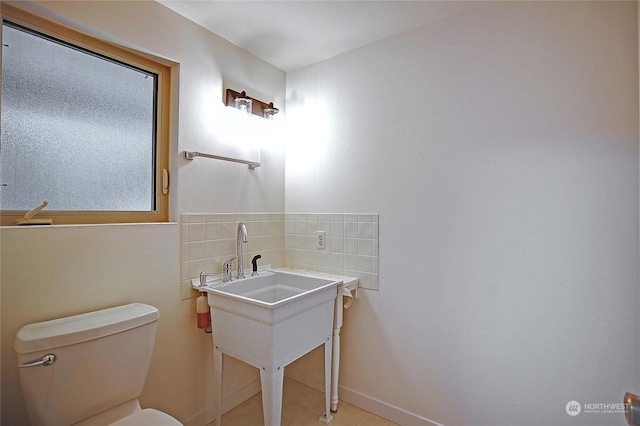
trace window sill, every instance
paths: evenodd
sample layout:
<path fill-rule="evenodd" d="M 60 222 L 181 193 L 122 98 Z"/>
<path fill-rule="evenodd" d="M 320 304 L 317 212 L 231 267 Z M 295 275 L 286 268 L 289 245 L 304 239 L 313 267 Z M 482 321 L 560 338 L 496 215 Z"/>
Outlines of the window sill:
<path fill-rule="evenodd" d="M 100 227 L 123 226 L 163 226 L 178 225 L 178 222 L 142 222 L 138 223 L 114 223 L 92 224 L 62 224 L 26 226 L 0 226 L 0 230 L 5 229 L 37 229 L 60 228 L 91 228 Z"/>

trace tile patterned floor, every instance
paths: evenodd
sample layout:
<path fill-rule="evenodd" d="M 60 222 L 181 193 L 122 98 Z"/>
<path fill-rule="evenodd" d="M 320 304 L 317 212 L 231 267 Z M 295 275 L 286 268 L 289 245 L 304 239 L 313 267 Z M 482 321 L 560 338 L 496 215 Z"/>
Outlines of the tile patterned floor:
<path fill-rule="evenodd" d="M 324 394 L 316 390 L 291 379 L 285 378 L 284 384 L 282 418 L 281 426 L 320 426 L 324 425 L 317 419 L 324 411 Z M 263 420 L 261 394 L 259 393 L 222 416 L 221 426 L 264 426 Z M 392 426 L 396 424 L 354 406 L 340 401 L 338 412 L 333 414 L 334 418 L 329 426 Z M 214 426 L 213 422 L 206 426 Z"/>

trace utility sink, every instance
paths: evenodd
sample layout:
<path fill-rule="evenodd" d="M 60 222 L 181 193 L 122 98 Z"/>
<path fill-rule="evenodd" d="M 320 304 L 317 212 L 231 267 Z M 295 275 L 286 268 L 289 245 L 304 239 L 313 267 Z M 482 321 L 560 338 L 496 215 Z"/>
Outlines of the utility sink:
<path fill-rule="evenodd" d="M 214 347 L 214 371 L 219 404 L 222 379 L 222 353 L 235 357 L 260 369 L 265 425 L 278 426 L 280 421 L 284 367 L 308 352 L 323 344 L 325 345 L 325 364 L 326 410 L 320 420 L 327 423 L 331 420 L 329 405 L 332 337 L 335 304 L 338 293 L 338 286 L 343 282 L 296 273 L 270 270 L 261 270 L 259 276 L 238 279 L 225 283 L 219 277 L 208 281 L 200 288 L 198 280 L 193 280 L 193 285 L 197 290 L 207 292 L 211 313 Z M 219 416 L 215 424 L 220 425 Z"/>
<path fill-rule="evenodd" d="M 301 304 L 302 300 L 318 293 L 322 293 L 328 289 L 333 289 L 332 293 L 336 292 L 335 287 L 342 282 L 295 273 L 269 270 L 262 270 L 260 275 L 239 279 L 224 283 L 219 278 L 206 282 L 206 286 L 197 288 L 210 293 L 209 302 L 212 307 L 229 308 L 229 305 L 219 306 L 219 298 L 228 298 L 252 305 L 244 307 L 240 312 L 247 315 L 258 314 L 262 311 L 257 307 L 278 311 L 286 305 L 293 304 L 287 311 L 296 310 L 295 305 Z M 304 301 L 302 305 L 308 305 Z"/>
<path fill-rule="evenodd" d="M 291 302 L 296 298 L 300 298 L 307 293 L 315 291 L 319 291 L 326 287 L 333 286 L 333 281 L 289 273 L 268 271 L 259 276 L 247 278 L 218 287 L 215 290 L 222 292 L 228 295 L 234 295 L 260 305 L 272 307 L 286 303 Z"/>

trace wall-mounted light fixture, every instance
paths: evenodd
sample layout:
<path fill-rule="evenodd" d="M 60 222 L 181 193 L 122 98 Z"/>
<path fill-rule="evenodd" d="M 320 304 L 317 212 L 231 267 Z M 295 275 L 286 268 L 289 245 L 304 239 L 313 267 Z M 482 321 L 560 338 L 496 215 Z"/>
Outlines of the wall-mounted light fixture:
<path fill-rule="evenodd" d="M 268 119 L 273 121 L 273 117 L 279 112 L 279 109 L 274 107 L 273 103 L 272 102 L 268 104 L 266 108 L 263 108 L 263 117 Z"/>
<path fill-rule="evenodd" d="M 226 89 L 226 100 L 225 104 L 239 109 L 249 114 L 252 114 L 269 119 L 273 119 L 273 116 L 279 112 L 279 109 L 274 107 L 273 103 L 268 103 L 247 96 L 246 91 L 238 92 L 231 89 Z"/>
<path fill-rule="evenodd" d="M 235 109 L 236 108 L 248 114 L 252 114 L 252 99 L 247 96 L 245 91 L 242 91 L 239 95 L 234 98 Z"/>

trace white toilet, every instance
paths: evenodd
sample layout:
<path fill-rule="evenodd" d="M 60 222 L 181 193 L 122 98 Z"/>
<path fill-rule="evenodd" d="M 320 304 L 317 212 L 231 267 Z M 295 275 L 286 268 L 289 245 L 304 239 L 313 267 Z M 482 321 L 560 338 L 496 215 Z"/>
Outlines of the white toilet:
<path fill-rule="evenodd" d="M 177 426 L 182 424 L 169 415 L 153 409 L 141 409 L 138 399 L 142 391 L 154 346 L 156 327 L 159 314 L 155 307 L 143 304 L 136 303 L 24 326 L 17 334 L 14 346 L 18 356 L 20 383 L 31 426 L 98 426 L 107 425 L 130 426 Z"/>

